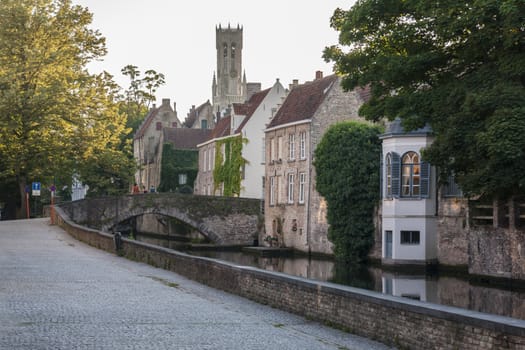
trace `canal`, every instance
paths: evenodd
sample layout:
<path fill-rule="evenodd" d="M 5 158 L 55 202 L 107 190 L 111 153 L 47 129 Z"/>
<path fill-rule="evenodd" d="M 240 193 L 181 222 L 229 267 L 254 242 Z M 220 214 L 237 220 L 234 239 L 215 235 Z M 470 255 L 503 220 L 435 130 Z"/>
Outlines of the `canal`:
<path fill-rule="evenodd" d="M 494 285 L 490 283 L 472 279 L 463 274 L 445 274 L 436 272 L 401 269 L 384 269 L 374 266 L 339 264 L 332 260 L 302 256 L 268 257 L 237 251 L 197 250 L 187 250 L 178 240 L 170 240 L 154 235 L 137 234 L 135 239 L 149 243 L 177 250 L 181 250 L 189 254 L 208 257 L 241 265 L 250 266 L 319 281 L 323 281 L 371 290 L 399 297 L 409 298 L 431 303 L 453 306 L 476 311 L 521 319 L 525 319 L 525 289 L 502 284 Z"/>

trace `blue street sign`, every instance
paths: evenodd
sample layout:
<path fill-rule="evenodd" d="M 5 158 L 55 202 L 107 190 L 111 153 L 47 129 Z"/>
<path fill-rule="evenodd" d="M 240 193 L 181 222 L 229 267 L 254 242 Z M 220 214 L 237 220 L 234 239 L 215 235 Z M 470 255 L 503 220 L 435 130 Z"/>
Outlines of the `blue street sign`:
<path fill-rule="evenodd" d="M 41 184 L 40 182 L 33 182 L 32 185 L 32 195 L 35 196 L 40 196 Z"/>

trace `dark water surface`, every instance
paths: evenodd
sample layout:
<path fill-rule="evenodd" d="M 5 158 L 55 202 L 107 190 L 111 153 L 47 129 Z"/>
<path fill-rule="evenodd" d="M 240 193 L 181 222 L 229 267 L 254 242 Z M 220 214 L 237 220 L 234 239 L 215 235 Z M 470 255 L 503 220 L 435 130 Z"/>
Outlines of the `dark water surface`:
<path fill-rule="evenodd" d="M 525 319 L 525 290 L 499 287 L 470 282 L 468 277 L 446 276 L 442 274 L 426 272 L 385 270 L 380 268 L 362 265 L 345 265 L 336 263 L 332 260 L 303 257 L 266 257 L 235 251 L 190 251 L 186 253 L 232 262 L 239 265 L 251 266 L 319 281 L 324 281 L 371 290 L 400 297 L 404 297 L 432 303 L 453 306 L 476 311 L 521 319 Z M 138 235 L 138 240 L 174 249 L 180 250 L 180 243 L 161 239 Z"/>

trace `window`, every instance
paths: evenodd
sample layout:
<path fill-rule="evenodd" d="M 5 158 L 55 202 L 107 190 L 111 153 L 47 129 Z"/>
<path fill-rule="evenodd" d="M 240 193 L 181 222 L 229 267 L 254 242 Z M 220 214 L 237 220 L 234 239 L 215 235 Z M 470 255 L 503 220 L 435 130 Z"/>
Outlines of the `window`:
<path fill-rule="evenodd" d="M 294 202 L 294 188 L 295 174 L 288 174 L 288 202 L 289 204 L 293 204 Z"/>
<path fill-rule="evenodd" d="M 401 197 L 420 197 L 420 171 L 419 156 L 417 153 L 410 151 L 403 155 L 402 159 L 401 170 Z"/>
<path fill-rule="evenodd" d="M 208 170 L 211 171 L 212 169 L 212 149 L 209 149 L 208 154 Z"/>
<path fill-rule="evenodd" d="M 400 239 L 401 239 L 400 243 L 402 244 L 409 245 L 416 245 L 420 244 L 420 232 L 418 231 L 401 231 L 401 235 Z"/>
<path fill-rule="evenodd" d="M 271 177 L 270 178 L 269 195 L 269 201 L 270 205 L 275 205 L 275 177 L 273 176 Z"/>
<path fill-rule="evenodd" d="M 301 132 L 300 134 L 299 147 L 300 155 L 300 159 L 306 159 L 306 132 Z"/>
<path fill-rule="evenodd" d="M 269 152 L 270 156 L 270 162 L 274 160 L 275 160 L 275 140 L 276 139 L 272 138 L 270 140 L 270 148 Z"/>
<path fill-rule="evenodd" d="M 162 130 L 162 122 L 156 122 L 156 130 Z"/>
<path fill-rule="evenodd" d="M 177 128 L 178 127 L 177 122 L 173 122 L 172 125 L 173 128 Z"/>
<path fill-rule="evenodd" d="M 277 152 L 277 160 L 282 160 L 283 156 L 282 157 L 283 141 L 283 137 L 281 136 L 278 137 Z"/>
<path fill-rule="evenodd" d="M 208 162 L 208 153 L 207 149 L 204 150 L 203 163 L 203 167 L 204 171 L 207 171 L 208 170 L 207 166 Z"/>
<path fill-rule="evenodd" d="M 207 129 L 208 127 L 207 121 L 208 120 L 204 119 L 202 120 L 201 121 L 201 129 Z"/>
<path fill-rule="evenodd" d="M 298 200 L 300 204 L 303 204 L 305 201 L 305 191 L 306 177 L 306 173 L 302 172 L 303 173 L 299 173 L 299 198 Z"/>
<path fill-rule="evenodd" d="M 185 185 L 187 182 L 187 174 L 180 174 L 179 173 L 178 178 L 179 185 Z"/>
<path fill-rule="evenodd" d="M 386 179 L 386 197 L 391 199 L 392 195 L 392 156 L 389 152 L 386 157 L 385 164 L 385 169 L 386 175 L 385 173 Z"/>
<path fill-rule="evenodd" d="M 289 159 L 291 160 L 295 160 L 295 134 L 289 134 Z"/>
<path fill-rule="evenodd" d="M 228 45 L 227 43 L 223 43 L 223 57 L 227 57 L 228 53 Z"/>
<path fill-rule="evenodd" d="M 235 59 L 236 49 L 236 45 L 237 44 L 233 43 L 231 45 L 231 58 L 234 59 Z"/>

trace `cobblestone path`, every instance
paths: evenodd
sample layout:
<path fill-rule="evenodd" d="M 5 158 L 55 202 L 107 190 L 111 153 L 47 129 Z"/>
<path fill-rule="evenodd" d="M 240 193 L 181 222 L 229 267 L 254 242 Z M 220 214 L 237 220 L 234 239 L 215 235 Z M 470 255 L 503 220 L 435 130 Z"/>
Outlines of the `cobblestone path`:
<path fill-rule="evenodd" d="M 382 344 L 348 334 L 260 304 L 201 285 L 176 274 L 122 258 L 93 248 L 73 239 L 59 228 L 49 225 L 48 219 L 0 221 L 0 349 L 10 350 L 25 349 L 35 350 L 44 349 L 263 349 L 387 349 Z"/>

